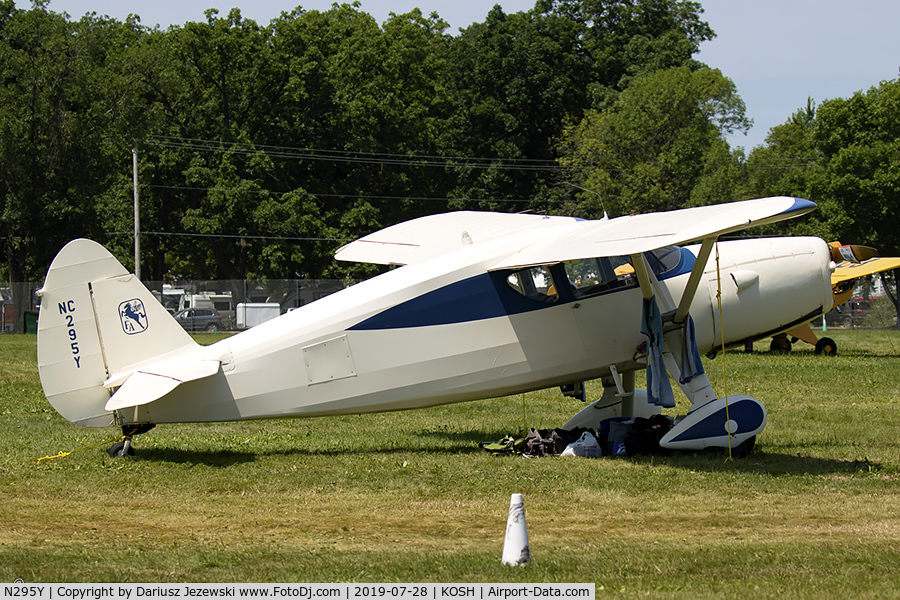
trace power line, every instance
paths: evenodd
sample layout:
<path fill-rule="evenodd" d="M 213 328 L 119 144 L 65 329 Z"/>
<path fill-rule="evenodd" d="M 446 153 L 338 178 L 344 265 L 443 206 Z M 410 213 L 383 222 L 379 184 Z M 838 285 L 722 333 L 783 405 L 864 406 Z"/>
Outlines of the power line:
<path fill-rule="evenodd" d="M 144 142 L 152 146 L 201 152 L 242 154 L 240 155 L 264 155 L 271 158 L 323 161 L 366 164 L 393 165 L 439 168 L 461 168 L 536 171 L 560 171 L 565 169 L 552 160 L 520 158 L 476 158 L 472 157 L 417 154 L 380 153 L 372 152 L 335 150 L 267 145 L 260 145 L 249 143 L 225 143 L 218 140 L 208 140 L 155 135 L 145 138 Z"/>
<path fill-rule="evenodd" d="M 401 200 L 455 202 L 487 202 L 510 203 L 527 203 L 531 200 L 523 199 L 504 199 L 492 198 L 488 199 L 470 198 L 399 196 L 352 194 L 346 194 L 326 193 L 322 194 L 304 191 L 311 196 L 326 198 L 344 198 L 374 200 Z M 178 191 L 201 191 L 205 192 L 214 191 L 263 195 L 273 195 L 280 196 L 292 193 L 264 190 L 250 190 L 231 188 L 192 186 L 170 186 L 151 184 L 146 187 L 157 189 L 162 189 Z"/>
<path fill-rule="evenodd" d="M 174 232 L 140 231 L 141 235 L 171 236 L 205 238 L 240 239 L 273 240 L 280 241 L 310 241 L 333 242 L 340 242 L 345 243 L 353 241 L 356 238 L 334 238 L 312 237 L 280 236 L 247 235 L 231 234 L 194 233 L 190 232 Z M 106 232 L 106 235 L 112 236 L 123 235 L 135 235 L 130 231 L 122 231 L 120 232 Z"/>
<path fill-rule="evenodd" d="M 154 135 L 144 139 L 145 144 L 162 148 L 222 154 L 261 155 L 271 158 L 326 161 L 362 164 L 395 165 L 414 167 L 465 168 L 531 171 L 559 171 L 564 169 L 553 161 L 547 160 L 520 158 L 481 158 L 416 154 L 405 154 L 334 150 L 239 143 L 226 144 L 219 140 L 208 140 Z M 248 235 L 176 232 L 142 231 L 141 235 L 203 238 L 346 243 L 354 240 L 350 238 Z M 528 199 L 496 199 L 398 196 L 326 193 L 320 194 L 304 192 L 314 197 L 398 201 L 483 202 L 514 203 L 528 203 Z M 237 193 L 281 196 L 292 192 L 193 186 L 172 186 L 149 184 L 149 188 L 166 190 Z M 108 236 L 135 235 L 134 232 L 107 232 Z"/>

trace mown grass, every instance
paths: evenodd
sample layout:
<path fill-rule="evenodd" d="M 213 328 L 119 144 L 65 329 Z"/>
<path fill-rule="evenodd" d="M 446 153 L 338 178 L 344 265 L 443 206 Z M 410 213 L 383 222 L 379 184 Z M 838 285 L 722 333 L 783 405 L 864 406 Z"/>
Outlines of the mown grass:
<path fill-rule="evenodd" d="M 598 597 L 729 598 L 888 597 L 900 590 L 900 335 L 896 331 L 829 331 L 840 347 L 838 357 L 821 357 L 798 344 L 790 356 L 771 355 L 760 342 L 755 354 L 728 352 L 725 360 L 728 393 L 750 393 L 765 402 L 770 422 L 750 458 L 726 462 L 721 455 L 696 453 L 626 459 L 532 459 L 484 454 L 477 444 L 531 427 L 554 427 L 566 421 L 582 404 L 551 391 L 403 413 L 296 420 L 162 426 L 136 439 L 138 455 L 130 459 L 108 459 L 104 446 L 36 465 L 37 458 L 115 438 L 118 431 L 85 429 L 66 423 L 45 402 L 36 373 L 34 336 L 0 336 L 0 580 L 42 581 L 400 581 L 404 582 L 569 581 L 596 582 Z M 510 493 L 524 495 L 533 562 L 525 568 L 502 567 L 500 558 Z M 704 362 L 718 392 L 724 393 L 722 357 Z"/>

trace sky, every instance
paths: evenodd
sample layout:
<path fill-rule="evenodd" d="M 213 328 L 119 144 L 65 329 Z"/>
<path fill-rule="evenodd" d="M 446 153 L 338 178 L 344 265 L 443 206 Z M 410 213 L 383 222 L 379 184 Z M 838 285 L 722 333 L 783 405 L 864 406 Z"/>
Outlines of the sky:
<path fill-rule="evenodd" d="M 897 79 L 900 71 L 900 35 L 896 32 L 900 17 L 900 1 L 891 0 L 700 0 L 705 12 L 703 16 L 718 36 L 712 41 L 702 44 L 698 59 L 733 80 L 754 124 L 746 136 L 740 133 L 727 137 L 731 146 L 743 146 L 748 151 L 764 142 L 770 128 L 785 122 L 811 98 L 817 103 L 834 98 L 847 98 L 887 80 Z M 204 10 L 216 6 L 224 17 L 233 6 L 239 7 L 243 16 L 263 24 L 300 4 L 307 10 L 328 10 L 333 0 L 157 0 L 50 0 L 49 8 L 56 12 L 66 12 L 75 20 L 90 12 L 123 20 L 130 14 L 139 14 L 144 25 L 166 27 L 204 19 Z M 491 6 L 490 0 L 362 0 L 360 8 L 382 24 L 392 12 L 400 15 L 418 6 L 426 15 L 434 11 L 450 24 L 450 34 L 475 22 L 482 22 Z M 532 8 L 535 0 L 498 0 L 505 12 L 512 13 Z M 30 2 L 15 0 L 19 8 L 30 8 Z"/>

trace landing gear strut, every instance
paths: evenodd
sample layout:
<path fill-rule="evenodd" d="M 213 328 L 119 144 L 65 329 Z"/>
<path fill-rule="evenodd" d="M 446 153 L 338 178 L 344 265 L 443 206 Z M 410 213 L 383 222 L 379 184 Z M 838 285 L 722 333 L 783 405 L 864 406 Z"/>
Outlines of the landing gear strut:
<path fill-rule="evenodd" d="M 117 442 L 110 447 L 107 454 L 112 458 L 134 456 L 135 452 L 132 442 L 133 436 L 145 433 L 155 427 L 155 424 L 131 424 L 122 426 L 123 439 Z"/>

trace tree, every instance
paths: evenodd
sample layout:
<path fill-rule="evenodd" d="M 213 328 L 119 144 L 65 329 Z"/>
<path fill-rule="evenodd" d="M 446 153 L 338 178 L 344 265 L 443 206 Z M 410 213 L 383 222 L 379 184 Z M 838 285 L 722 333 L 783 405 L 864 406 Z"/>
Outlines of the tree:
<path fill-rule="evenodd" d="M 699 3 L 679 0 L 540 0 L 535 8 L 551 11 L 581 24 L 584 51 L 591 57 L 591 82 L 588 90 L 592 108 L 602 110 L 615 102 L 618 93 L 625 89 L 636 76 L 678 66 L 701 67 L 692 57 L 699 52 L 700 43 L 713 39 L 714 33 L 708 24 L 700 19 L 703 9 Z"/>
<path fill-rule="evenodd" d="M 146 159 L 155 167 L 147 171 L 151 185 L 160 186 L 146 194 L 149 203 L 162 209 L 156 217 L 177 232 L 186 231 L 206 236 L 199 241 L 165 239 L 166 247 L 193 254 L 190 274 L 225 279 L 244 278 L 254 245 L 250 240 L 255 234 L 250 216 L 273 165 L 250 142 L 261 138 L 273 102 L 280 98 L 283 81 L 273 60 L 268 33 L 251 20 L 244 19 L 236 8 L 222 19 L 215 9 L 206 11 L 206 23 L 189 23 L 166 32 L 166 40 L 156 46 L 156 51 L 171 58 L 172 72 L 154 73 L 151 99 L 165 108 L 165 117 L 151 131 Z"/>
<path fill-rule="evenodd" d="M 821 153 L 816 146 L 814 137 L 816 124 L 816 103 L 810 98 L 807 102 L 807 106 L 796 111 L 787 122 L 770 129 L 765 145 L 753 149 L 746 163 L 747 184 L 751 196 L 758 197 L 785 195 L 813 199 L 818 203 L 818 210 L 803 218 L 779 223 L 762 230 L 767 234 L 777 234 L 814 235 L 828 240 L 837 239 L 841 218 L 834 202 L 818 196 L 816 189 L 823 175 L 821 164 Z"/>
<path fill-rule="evenodd" d="M 446 153 L 496 160 L 490 169 L 459 168 L 460 182 L 453 195 L 471 198 L 502 198 L 557 201 L 570 195 L 571 188 L 558 188 L 555 173 L 543 162 L 557 159 L 557 143 L 566 123 L 579 122 L 589 108 L 600 111 L 608 107 L 638 74 L 681 65 L 696 66 L 692 58 L 701 41 L 712 38 L 712 30 L 698 18 L 702 10 L 697 3 L 668 0 L 625 1 L 621 0 L 540 0 L 531 11 L 506 15 L 498 5 L 491 9 L 483 23 L 473 24 L 452 41 L 452 57 L 448 85 L 456 107 L 445 142 Z M 502 206 L 488 201 L 484 207 L 496 209 Z M 512 165 L 501 159 L 516 159 Z"/>
<path fill-rule="evenodd" d="M 435 12 L 426 17 L 418 10 L 390 17 L 381 27 L 355 3 L 333 5 L 328 11 L 293 10 L 263 27 L 232 9 L 225 17 L 210 9 L 204 21 L 164 30 L 143 28 L 136 17 L 122 23 L 90 15 L 75 23 L 46 9 L 41 0 L 29 11 L 17 11 L 10 0 L 0 0 L 0 136 L 1 231 L 7 258 L 2 274 L 14 279 L 39 279 L 56 249 L 77 235 L 99 238 L 129 267 L 132 241 L 131 150 L 138 146 L 142 230 L 142 273 L 157 281 L 169 273 L 204 278 L 362 275 L 372 266 L 334 264 L 332 253 L 343 241 L 406 219 L 454 208 L 559 208 L 575 188 L 558 186 L 557 142 L 566 124 L 580 121 L 586 109 L 610 107 L 634 80 L 658 68 L 689 65 L 700 41 L 712 37 L 698 4 L 676 0 L 540 0 L 533 10 L 507 15 L 498 7 L 455 38 L 445 33 L 447 25 Z M 706 187 L 721 190 L 721 181 Z"/>
<path fill-rule="evenodd" d="M 900 81 L 893 80 L 854 94 L 851 98 L 826 100 L 817 106 L 811 99 L 786 122 L 771 129 L 764 147 L 755 148 L 748 161 L 749 185 L 759 195 L 794 195 L 808 198 L 816 202 L 819 208 L 807 218 L 790 224 L 792 233 L 816 235 L 830 241 L 837 240 L 876 247 L 882 255 L 896 255 L 900 250 L 900 217 L 894 209 L 900 199 L 900 128 L 894 116 L 900 108 Z"/>
<path fill-rule="evenodd" d="M 96 217 L 97 189 L 104 189 L 114 155 L 109 136 L 128 117 L 131 95 L 127 73 L 120 71 L 118 58 L 137 33 L 135 23 L 121 23 L 89 16 L 73 23 L 50 11 L 39 1 L 30 11 L 16 10 L 8 0 L 0 3 L 0 201 L 0 236 L 4 241 L 6 272 L 11 283 L 40 279 L 56 250 L 71 239 L 84 236 L 99 237 L 104 230 Z M 21 309 L 29 304 L 14 291 L 14 304 Z M 21 330 L 21 311 L 13 325 Z"/>
<path fill-rule="evenodd" d="M 895 116 L 900 113 L 900 80 L 893 80 L 854 94 L 851 98 L 828 100 L 818 106 L 814 139 L 821 156 L 822 177 L 816 179 L 811 187 L 811 198 L 833 201 L 839 209 L 832 216 L 834 233 L 847 243 L 874 245 L 884 255 L 897 255 L 900 251 L 900 216 L 896 209 L 900 201 L 900 124 Z"/>
<path fill-rule="evenodd" d="M 549 142 L 560 131 L 564 117 L 584 109 L 589 59 L 581 50 L 578 24 L 560 15 L 536 11 L 507 15 L 496 5 L 482 24 L 473 24 L 452 41 L 452 57 L 448 72 L 448 84 L 454 103 L 454 112 L 443 140 L 446 154 L 489 159 L 494 164 L 474 167 L 465 163 L 455 170 L 460 181 L 451 194 L 456 197 L 482 199 L 529 199 L 549 183 L 541 164 L 532 164 L 528 161 L 552 161 L 554 154 Z M 486 208 L 499 209 L 504 205 L 489 201 L 482 204 Z"/>
<path fill-rule="evenodd" d="M 734 198 L 718 198 L 694 192 L 704 180 L 714 189 L 709 178 L 734 161 L 723 138 L 725 132 L 749 127 L 743 102 L 737 95 L 734 84 L 717 70 L 676 67 L 638 76 L 609 109 L 602 112 L 590 111 L 583 120 L 566 131 L 562 148 L 562 162 L 570 168 L 577 185 L 593 193 L 581 194 L 579 203 L 572 207 L 572 212 L 584 217 L 598 217 L 606 210 L 611 216 L 676 209 L 698 203 L 727 201 Z"/>
<path fill-rule="evenodd" d="M 337 238 L 353 238 L 431 209 L 442 210 L 444 206 L 431 200 L 426 204 L 413 198 L 439 198 L 447 192 L 448 178 L 435 157 L 439 152 L 437 140 L 449 115 L 449 103 L 441 82 L 447 59 L 446 23 L 435 15 L 425 18 L 418 9 L 403 15 L 391 15 L 383 29 L 354 5 L 334 5 L 330 11 L 296 11 L 273 22 L 275 52 L 282 62 L 291 65 L 285 97 L 277 108 L 277 128 L 271 139 L 296 151 L 294 162 L 277 161 L 277 172 L 282 185 L 292 185 L 312 197 L 323 225 Z M 330 255 L 338 245 L 312 242 L 318 245 L 306 255 L 318 254 L 316 262 L 297 266 L 298 272 L 358 274 L 371 270 L 367 265 L 333 266 Z"/>

